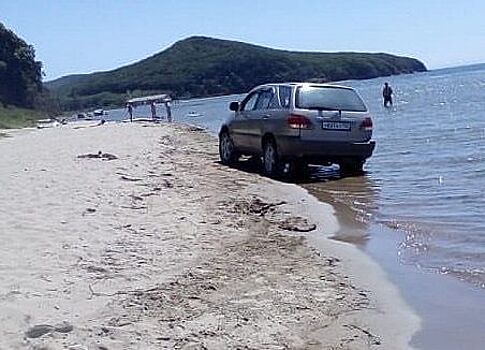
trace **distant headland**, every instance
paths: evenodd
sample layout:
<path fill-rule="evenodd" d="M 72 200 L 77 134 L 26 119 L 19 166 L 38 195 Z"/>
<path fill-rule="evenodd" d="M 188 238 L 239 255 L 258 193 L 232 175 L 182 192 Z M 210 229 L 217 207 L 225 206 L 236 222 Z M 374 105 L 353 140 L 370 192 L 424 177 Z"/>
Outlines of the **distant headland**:
<path fill-rule="evenodd" d="M 417 59 L 392 55 L 384 53 L 367 53 L 345 52 L 333 53 L 299 52 L 280 50 L 234 41 L 195 36 L 177 42 L 165 50 L 141 61 L 110 71 L 66 76 L 44 84 L 59 100 L 63 110 L 75 110 L 98 106 L 108 106 L 121 105 L 126 98 L 155 93 L 168 93 L 175 98 L 188 98 L 214 96 L 246 92 L 256 85 L 268 82 L 298 81 L 325 82 L 353 79 L 366 79 L 378 77 L 426 71 L 425 65 Z"/>

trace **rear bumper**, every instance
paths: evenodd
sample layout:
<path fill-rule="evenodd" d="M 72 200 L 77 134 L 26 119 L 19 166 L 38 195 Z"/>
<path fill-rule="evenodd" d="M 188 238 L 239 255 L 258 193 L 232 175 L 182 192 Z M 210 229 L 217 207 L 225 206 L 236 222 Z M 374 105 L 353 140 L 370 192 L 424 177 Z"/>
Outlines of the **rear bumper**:
<path fill-rule="evenodd" d="M 278 138 L 277 141 L 278 150 L 281 157 L 286 158 L 297 158 L 320 163 L 331 162 L 348 158 L 357 159 L 364 161 L 371 156 L 375 147 L 375 141 L 353 143 L 349 142 L 323 141 L 304 141 L 297 137 L 286 136 Z"/>

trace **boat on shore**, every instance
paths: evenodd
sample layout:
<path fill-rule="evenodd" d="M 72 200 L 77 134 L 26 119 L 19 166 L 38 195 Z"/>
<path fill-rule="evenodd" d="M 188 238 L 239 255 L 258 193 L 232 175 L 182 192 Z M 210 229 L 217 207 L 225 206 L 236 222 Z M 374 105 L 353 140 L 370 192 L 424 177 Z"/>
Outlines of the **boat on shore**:
<path fill-rule="evenodd" d="M 103 116 L 109 114 L 103 109 L 97 109 L 93 111 L 93 115 L 96 116 Z"/>
<path fill-rule="evenodd" d="M 189 113 L 185 116 L 191 118 L 195 118 L 202 117 L 203 115 L 203 114 L 193 111 Z"/>
<path fill-rule="evenodd" d="M 37 129 L 41 129 L 59 127 L 62 125 L 68 124 L 66 118 L 61 119 L 54 117 L 49 117 L 51 118 L 41 119 L 37 120 L 37 121 L 36 125 Z"/>

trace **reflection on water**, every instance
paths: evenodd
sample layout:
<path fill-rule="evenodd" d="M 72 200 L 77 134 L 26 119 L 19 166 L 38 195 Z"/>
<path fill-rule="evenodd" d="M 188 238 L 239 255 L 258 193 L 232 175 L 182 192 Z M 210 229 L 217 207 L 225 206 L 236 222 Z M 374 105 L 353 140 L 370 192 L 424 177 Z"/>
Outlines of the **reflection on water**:
<path fill-rule="evenodd" d="M 376 204 L 376 199 L 379 189 L 377 184 L 368 176 L 347 177 L 341 178 L 339 172 L 336 168 L 328 167 L 315 167 L 310 175 L 310 180 L 300 185 L 306 189 L 313 195 L 323 202 L 331 203 L 334 206 L 341 229 L 333 238 L 361 245 L 365 244 L 369 237 L 368 229 L 368 224 L 377 209 Z"/>

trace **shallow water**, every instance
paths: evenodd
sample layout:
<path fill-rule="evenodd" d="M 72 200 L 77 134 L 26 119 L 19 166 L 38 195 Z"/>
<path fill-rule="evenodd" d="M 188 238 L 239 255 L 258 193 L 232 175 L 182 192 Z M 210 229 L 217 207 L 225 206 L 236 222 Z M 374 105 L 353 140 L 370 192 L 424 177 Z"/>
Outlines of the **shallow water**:
<path fill-rule="evenodd" d="M 368 103 L 375 120 L 375 138 L 379 145 L 368 166 L 368 175 L 377 193 L 374 204 L 378 209 L 373 212 L 373 220 L 398 231 L 402 238 L 398 250 L 401 262 L 438 270 L 485 288 L 485 65 L 473 68 L 444 70 L 421 74 L 391 78 L 387 79 L 396 90 L 395 107 L 391 110 L 386 110 L 380 106 L 379 98 L 374 94 L 385 79 L 378 79 L 350 83 L 356 87 Z"/>
<path fill-rule="evenodd" d="M 485 289 L 485 65 L 369 80 L 343 82 L 358 90 L 368 105 L 374 119 L 374 138 L 377 142 L 377 147 L 372 158 L 366 164 L 366 176 L 358 178 L 335 179 L 331 169 L 318 181 L 303 185 L 320 198 L 332 200 L 340 211 L 340 220 L 348 227 L 357 225 L 363 236 L 343 238 L 362 243 L 372 238 L 371 224 L 385 225 L 399 240 L 396 253 L 401 263 L 453 276 Z M 241 96 L 226 96 L 212 99 L 182 101 L 174 105 L 173 112 L 175 120 L 196 124 L 217 132 L 222 120 L 229 115 L 228 103 Z M 380 93 L 384 81 L 388 81 L 395 91 L 394 107 L 389 109 L 382 107 Z M 122 119 L 123 110 L 110 111 L 110 119 Z M 139 108 L 136 113 L 148 116 L 148 110 Z M 189 117 L 190 112 L 201 113 L 200 117 Z"/>

